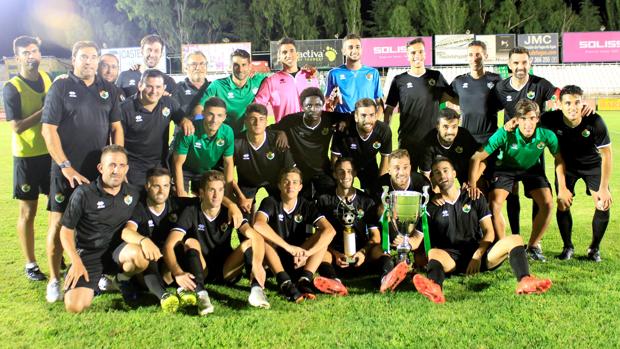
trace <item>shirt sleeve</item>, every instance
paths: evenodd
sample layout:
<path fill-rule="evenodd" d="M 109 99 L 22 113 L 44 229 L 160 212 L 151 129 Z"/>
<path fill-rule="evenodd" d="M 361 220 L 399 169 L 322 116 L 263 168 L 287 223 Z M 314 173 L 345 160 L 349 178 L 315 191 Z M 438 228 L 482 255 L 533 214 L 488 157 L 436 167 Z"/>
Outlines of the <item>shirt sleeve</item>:
<path fill-rule="evenodd" d="M 601 117 L 597 114 L 589 117 L 596 117 L 595 121 L 593 124 L 593 134 L 595 142 L 595 147 L 600 148 L 610 145 L 611 143 L 608 130 L 605 123 Z"/>
<path fill-rule="evenodd" d="M 559 145 L 559 143 L 557 137 L 553 131 L 546 129 L 544 129 L 545 133 L 546 133 L 547 145 L 549 149 L 550 152 L 554 155 L 558 154 L 560 150 Z"/>
<path fill-rule="evenodd" d="M 381 141 L 381 146 L 379 150 L 380 153 L 384 155 L 389 155 L 392 151 L 392 132 L 390 128 L 386 125 L 384 128 L 384 133 L 382 134 Z"/>
<path fill-rule="evenodd" d="M 335 74 L 333 69 L 328 72 L 326 90 L 325 95 L 329 97 L 332 91 L 337 85 L 335 79 Z"/>
<path fill-rule="evenodd" d="M 193 230 L 194 226 L 195 217 L 194 213 L 195 209 L 194 206 L 187 206 L 182 212 L 176 223 L 172 229 L 173 230 L 179 231 L 185 234 L 187 234 Z"/>
<path fill-rule="evenodd" d="M 176 124 L 178 124 L 184 117 L 186 113 L 185 112 L 182 108 L 180 102 L 173 98 L 171 98 L 170 101 L 171 116 L 171 120 Z"/>
<path fill-rule="evenodd" d="M 397 80 L 398 76 L 395 76 L 391 83 L 386 100 L 386 105 L 396 108 L 394 107 L 398 106 L 399 100 L 399 94 Z"/>
<path fill-rule="evenodd" d="M 507 132 L 503 129 L 505 128 L 499 128 L 489 139 L 483 149 L 489 154 L 491 154 L 496 150 L 505 144 L 506 140 Z"/>
<path fill-rule="evenodd" d="M 143 203 L 139 203 L 134 209 L 131 216 L 129 220 L 129 222 L 133 222 L 136 226 L 140 227 L 140 226 L 144 221 L 145 211 Z"/>
<path fill-rule="evenodd" d="M 307 208 L 307 211 L 305 216 L 306 220 L 306 223 L 309 224 L 315 225 L 317 221 L 321 218 L 324 218 L 324 215 L 320 212 L 319 211 L 315 203 L 310 201 L 306 203 L 308 204 Z"/>
<path fill-rule="evenodd" d="M 431 170 L 432 158 L 433 156 L 431 151 L 431 147 L 428 141 L 429 137 L 425 137 L 422 143 L 420 158 L 420 170 L 423 172 L 430 172 Z"/>
<path fill-rule="evenodd" d="M 556 87 L 547 80 L 546 79 L 542 79 L 542 86 L 544 90 L 544 93 L 545 101 L 550 100 L 552 99 L 555 94 L 556 91 Z"/>
<path fill-rule="evenodd" d="M 479 220 L 481 220 L 485 217 L 493 215 L 492 214 L 489 207 L 488 203 L 484 195 L 480 195 L 480 196 L 477 200 L 473 200 L 475 207 Z"/>
<path fill-rule="evenodd" d="M 85 195 L 84 190 L 85 186 L 79 186 L 70 197 L 67 207 L 63 215 L 62 220 L 62 225 L 69 229 L 75 229 L 77 226 L 83 214 L 84 210 L 84 197 Z"/>
<path fill-rule="evenodd" d="M 453 97 L 457 96 L 450 85 L 448 83 L 443 74 L 439 73 L 438 81 L 437 81 L 436 85 L 442 92 L 447 94 Z"/>
<path fill-rule="evenodd" d="M 223 156 L 227 157 L 235 155 L 234 154 L 234 135 L 233 130 L 229 129 L 225 136 L 226 138 L 226 147 L 224 150 Z"/>
<path fill-rule="evenodd" d="M 269 104 L 271 99 L 271 95 L 270 91 L 271 89 L 270 78 L 265 78 L 262 82 L 256 95 L 255 96 L 254 103 L 265 105 Z"/>
<path fill-rule="evenodd" d="M 208 86 L 206 90 L 202 95 L 199 102 L 200 105 L 204 106 L 205 103 L 210 97 L 215 96 L 216 92 L 216 86 L 217 82 L 213 82 Z"/>
<path fill-rule="evenodd" d="M 111 101 L 112 105 L 109 116 L 110 123 L 121 121 L 121 111 L 120 107 L 121 99 L 119 96 L 118 91 L 111 83 L 109 86 L 111 91 L 109 91 L 111 97 L 112 97 Z M 105 87 L 108 88 L 107 86 Z"/>
<path fill-rule="evenodd" d="M 185 136 L 182 132 L 178 132 L 175 137 L 174 145 L 174 150 L 177 154 L 182 155 L 187 155 L 189 150 L 190 144 L 191 144 L 193 139 L 193 135 Z"/>
<path fill-rule="evenodd" d="M 6 121 L 18 120 L 22 120 L 21 109 L 21 97 L 14 85 L 12 83 L 6 82 L 3 88 L 3 94 L 4 108 L 6 116 Z"/>
<path fill-rule="evenodd" d="M 62 122 L 64 106 L 63 108 L 63 99 L 64 81 L 61 79 L 53 83 L 49 90 L 45 100 L 41 122 L 58 126 Z"/>
<path fill-rule="evenodd" d="M 375 69 L 373 73 L 374 77 L 375 85 L 374 97 L 375 99 L 382 98 L 383 96 L 383 91 L 381 87 L 381 83 L 379 71 Z"/>
<path fill-rule="evenodd" d="M 276 210 L 276 204 L 275 200 L 271 197 L 267 197 L 261 201 L 261 203 L 257 212 L 259 212 L 265 215 L 266 216 L 268 221 L 269 221 L 269 219 L 275 216 Z"/>
<path fill-rule="evenodd" d="M 284 160 L 283 158 L 284 168 L 288 168 L 296 166 L 296 164 L 294 160 L 294 158 L 290 150 L 291 149 L 286 149 L 283 151 L 284 155 L 283 153 Z"/>
<path fill-rule="evenodd" d="M 338 156 L 342 156 L 342 151 L 341 146 L 343 141 L 344 135 L 341 131 L 336 131 L 333 136 L 330 149 L 331 153 L 332 153 Z"/>
<path fill-rule="evenodd" d="M 166 91 L 171 95 L 173 95 L 175 92 L 177 88 L 177 84 L 175 80 L 171 77 L 169 75 L 165 74 Z"/>

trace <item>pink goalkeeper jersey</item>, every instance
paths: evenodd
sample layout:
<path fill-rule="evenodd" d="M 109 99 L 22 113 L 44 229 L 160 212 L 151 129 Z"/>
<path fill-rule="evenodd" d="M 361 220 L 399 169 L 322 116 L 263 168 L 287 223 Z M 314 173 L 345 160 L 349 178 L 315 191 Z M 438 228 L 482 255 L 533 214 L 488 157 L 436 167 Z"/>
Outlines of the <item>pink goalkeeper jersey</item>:
<path fill-rule="evenodd" d="M 295 76 L 291 74 L 281 71 L 275 73 L 263 81 L 255 97 L 254 102 L 265 105 L 270 104 L 273 108 L 276 124 L 286 115 L 299 112 L 302 110 L 299 99 L 299 96 L 303 90 L 309 87 L 319 87 L 319 85 L 316 73 L 312 76 L 310 71 L 303 70 L 299 70 Z"/>

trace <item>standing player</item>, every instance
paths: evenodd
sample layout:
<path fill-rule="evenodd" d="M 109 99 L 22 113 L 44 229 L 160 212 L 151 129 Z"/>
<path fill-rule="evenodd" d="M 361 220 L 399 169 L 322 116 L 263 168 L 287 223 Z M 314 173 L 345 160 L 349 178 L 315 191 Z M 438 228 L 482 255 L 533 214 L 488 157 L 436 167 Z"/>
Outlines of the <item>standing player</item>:
<path fill-rule="evenodd" d="M 34 221 L 37 211 L 39 193 L 49 195 L 49 170 L 51 159 L 41 133 L 41 118 L 44 99 L 52 83 L 50 77 L 38 69 L 41 61 L 40 42 L 38 38 L 26 36 L 19 36 L 13 42 L 13 49 L 19 68 L 19 73 L 4 85 L 3 90 L 4 110 L 13 130 L 12 144 L 14 168 L 13 181 L 13 197 L 18 200 L 19 212 L 17 223 L 17 231 L 23 254 L 26 260 L 25 273 L 30 280 L 37 281 L 46 280 L 45 276 L 40 270 L 35 258 Z"/>
<path fill-rule="evenodd" d="M 267 130 L 267 109 L 264 105 L 252 103 L 248 106 L 244 122 L 246 130 L 235 139 L 234 163 L 237 169 L 237 180 L 233 182 L 233 190 L 242 211 L 251 218 L 254 211 L 255 196 L 258 190 L 263 186 L 271 196 L 278 196 L 278 176 L 281 169 L 291 167 L 295 165 L 292 155 L 288 149 L 280 150 L 276 147 L 276 140 L 277 134 L 271 130 Z"/>
<path fill-rule="evenodd" d="M 612 199 L 609 187 L 609 183 L 612 173 L 612 154 L 610 137 L 603 119 L 597 114 L 582 118 L 583 91 L 578 86 L 570 85 L 563 88 L 560 93 L 561 110 L 544 113 L 541 117 L 541 122 L 543 126 L 553 131 L 557 136 L 562 156 L 566 164 L 566 186 L 574 194 L 574 186 L 579 179 L 583 179 L 587 187 L 586 192 L 592 195 L 595 207 L 592 223 L 592 240 L 587 252 L 587 258 L 597 262 L 601 262 L 600 251 L 600 244 L 604 235 L 609 222 Z M 574 253 L 574 247 L 572 241 L 572 219 L 570 208 L 572 201 L 568 200 L 568 206 L 559 201 L 556 213 L 558 226 L 564 245 L 562 252 L 558 257 L 562 260 L 571 259 Z M 556 191 L 560 190 L 556 178 Z"/>
<path fill-rule="evenodd" d="M 97 74 L 98 75 L 105 80 L 111 83 L 115 83 L 119 75 L 119 61 L 117 57 L 112 54 L 107 53 L 101 55 L 98 65 Z"/>
<path fill-rule="evenodd" d="M 269 243 L 265 245 L 265 256 L 270 267 L 274 273 L 280 290 L 288 300 L 298 303 L 306 299 L 314 299 L 313 276 L 320 264 L 330 243 L 335 235 L 334 229 L 324 216 L 319 213 L 313 202 L 308 201 L 298 195 L 302 188 L 302 174 L 298 168 L 294 167 L 282 170 L 279 181 L 280 197 L 269 196 L 263 200 L 255 217 L 254 227 Z M 291 276 L 295 277 L 298 281 L 293 284 Z M 338 283 L 334 279 L 329 282 Z M 312 232 L 314 226 L 316 232 Z"/>
<path fill-rule="evenodd" d="M 164 43 L 161 37 L 155 34 L 150 34 L 141 39 L 140 45 L 144 64 L 140 64 L 139 69 L 132 69 L 121 72 L 116 83 L 118 87 L 122 88 L 126 97 L 132 96 L 138 92 L 138 86 L 142 73 L 148 69 L 156 69 L 157 66 L 162 58 Z M 173 78 L 164 73 L 164 81 L 167 95 L 172 95 L 174 92 L 176 87 L 176 83 Z"/>
<path fill-rule="evenodd" d="M 454 181 L 457 174 L 449 159 L 439 157 L 432 165 L 432 176 L 434 184 L 440 188 L 441 205 L 430 204 L 427 209 L 431 249 L 428 253 L 428 279 L 419 273 L 414 276 L 413 280 L 416 290 L 435 303 L 445 303 L 445 298 L 442 289 L 446 274 L 459 273 L 473 274 L 498 268 L 508 258 L 517 282 L 516 294 L 542 293 L 548 291 L 552 284 L 549 279 L 538 279 L 530 275 L 528 262 L 522 239 L 519 235 L 505 236 L 494 243 L 495 237 L 489 209 L 485 197 L 481 196 L 476 199 L 471 198 L 467 192 L 459 190 Z M 418 236 L 422 234 L 418 225 Z"/>
<path fill-rule="evenodd" d="M 484 144 L 497 129 L 497 109 L 495 105 L 492 93 L 493 88 L 502 78 L 496 73 L 485 71 L 484 64 L 487 57 L 486 45 L 483 41 L 474 40 L 467 46 L 468 61 L 470 72 L 456 77 L 451 83 L 451 87 L 458 98 L 459 107 L 462 117 L 462 127 L 468 130 L 478 143 Z M 466 171 L 457 169 L 457 174 L 462 176 Z"/>
<path fill-rule="evenodd" d="M 199 104 L 193 109 L 193 114 L 196 115 L 203 113 L 205 102 L 211 97 L 215 96 L 225 101 L 226 105 L 226 122 L 233 130 L 236 136 L 243 130 L 243 118 L 246 112 L 247 106 L 253 102 L 263 80 L 266 76 L 263 74 L 252 74 L 251 55 L 247 51 L 240 49 L 236 49 L 231 55 L 232 74 L 227 77 L 213 81 L 202 95 Z"/>
<path fill-rule="evenodd" d="M 395 108 L 399 105 L 400 113 L 400 123 L 398 131 L 399 148 L 408 150 L 411 157 L 412 167 L 414 171 L 418 168 L 421 148 L 421 142 L 424 137 L 436 124 L 439 111 L 439 103 L 448 100 L 453 100 L 451 88 L 441 73 L 438 71 L 425 68 L 425 47 L 422 38 L 416 38 L 407 43 L 407 53 L 410 64 L 410 70 L 394 77 L 386 100 L 385 123 L 390 125 L 391 117 Z"/>
<path fill-rule="evenodd" d="M 302 110 L 301 104 L 299 98 L 300 93 L 308 87 L 319 87 L 316 70 L 299 69 L 298 64 L 298 54 L 296 45 L 294 40 L 290 38 L 284 37 L 278 43 L 278 60 L 282 65 L 282 70 L 264 79 L 253 102 L 265 105 L 270 104 L 273 109 L 276 123 L 280 121 L 285 115 L 296 113 Z"/>
<path fill-rule="evenodd" d="M 52 302 L 62 300 L 59 278 L 62 249 L 59 237 L 61 217 L 67 206 L 68 199 L 77 186 L 94 180 L 98 177 L 97 166 L 102 148 L 109 143 L 111 131 L 113 144 L 124 145 L 123 129 L 120 120 L 119 97 L 114 86 L 95 74 L 98 62 L 99 50 L 95 43 L 87 41 L 80 41 L 74 44 L 72 52 L 73 71 L 69 73 L 68 78 L 55 81 L 46 96 L 42 119 L 42 134 L 53 161 L 51 169 L 49 205 L 50 215 L 47 242 L 47 250 L 50 275 L 47 291 L 47 301 Z"/>
<path fill-rule="evenodd" d="M 234 143 L 233 129 L 223 123 L 226 118 L 226 105 L 223 100 L 217 97 L 211 97 L 205 103 L 205 114 L 204 119 L 194 121 L 195 133 L 186 136 L 179 133 L 175 141 L 175 149 L 173 159 L 174 176 L 177 196 L 187 197 L 190 189 L 193 193 L 198 193 L 198 185 L 203 173 L 212 169 L 223 168 L 228 191 L 233 179 L 234 161 L 233 163 Z"/>
<path fill-rule="evenodd" d="M 139 83 L 139 92 L 125 100 L 121 105 L 121 119 L 124 130 L 125 140 L 125 145 L 129 158 L 130 168 L 127 177 L 129 183 L 142 187 L 146 182 L 146 173 L 149 169 L 166 165 L 169 146 L 169 126 L 171 120 L 183 127 L 185 136 L 194 133 L 194 127 L 191 121 L 183 116 L 183 112 L 179 105 L 172 97 L 164 96 L 164 74 L 157 69 L 149 69 L 144 71 Z"/>
<path fill-rule="evenodd" d="M 381 99 L 383 95 L 382 89 L 380 87 L 380 75 L 377 69 L 363 65 L 361 61 L 362 56 L 361 37 L 356 34 L 348 34 L 343 40 L 343 46 L 342 51 L 345 58 L 345 64 L 330 70 L 328 74 L 326 96 L 329 96 L 328 101 L 328 110 L 333 110 L 344 113 L 350 113 L 354 111 L 356 102 L 362 98 L 371 98 L 377 103 L 379 116 L 383 115 L 383 103 Z"/>
<path fill-rule="evenodd" d="M 472 155 L 479 149 L 479 145 L 466 128 L 459 127 L 460 116 L 456 111 L 450 108 L 445 108 L 440 111 L 436 128 L 430 131 L 422 141 L 422 146 L 420 168 L 426 177 L 430 179 L 431 169 L 431 165 L 436 158 L 443 157 L 450 159 L 455 168 L 459 181 L 461 185 L 466 185 L 469 173 L 469 161 Z"/>
<path fill-rule="evenodd" d="M 572 195 L 566 186 L 564 161 L 560 153 L 557 138 L 553 132 L 547 129 L 537 126 L 540 113 L 538 105 L 532 101 L 525 99 L 517 103 L 515 116 L 518 121 L 518 128 L 512 132 L 507 132 L 504 128 L 500 128 L 489 140 L 486 145 L 472 156 L 471 161 L 468 188 L 472 197 L 478 197 L 475 193 L 478 180 L 481 174 L 480 163 L 487 158 L 494 152 L 499 149 L 496 163 L 491 178 L 489 197 L 490 205 L 493 215 L 493 227 L 498 239 L 505 238 L 505 224 L 502 212 L 503 204 L 515 184 L 522 180 L 527 195 L 535 201 L 539 208 L 532 225 L 532 230 L 527 249 L 528 254 L 533 260 L 546 261 L 541 249 L 538 245 L 551 220 L 552 196 L 549 183 L 546 177 L 543 165 L 540 159 L 547 146 L 555 159 L 555 169 L 558 182 L 558 202 L 565 203 L 572 201 Z"/>
<path fill-rule="evenodd" d="M 200 51 L 195 51 L 188 54 L 183 62 L 183 69 L 186 75 L 185 79 L 177 84 L 173 97 L 178 102 L 182 109 L 185 116 L 193 117 L 192 112 L 193 108 L 198 104 L 200 99 L 210 83 L 207 79 L 207 66 L 208 64 L 206 55 Z"/>
<path fill-rule="evenodd" d="M 387 173 L 388 167 L 388 157 L 392 150 L 392 135 L 391 130 L 385 123 L 377 120 L 378 107 L 374 100 L 367 98 L 362 98 L 355 103 L 355 107 L 354 120 L 350 120 L 347 129 L 343 132 L 337 131 L 334 135 L 331 146 L 332 159 L 332 163 L 343 157 L 351 158 L 355 165 L 362 189 L 366 190 L 372 186 L 374 182 L 381 176 Z M 376 157 L 379 152 L 381 155 L 380 165 L 378 167 Z"/>
<path fill-rule="evenodd" d="M 121 273 L 116 277 L 121 281 L 121 274 L 126 281 L 132 275 L 145 269 L 147 265 L 140 243 L 125 243 L 120 240 L 120 231 L 130 216 L 139 199 L 139 193 L 137 188 L 125 182 L 125 175 L 128 169 L 127 156 L 122 146 L 112 145 L 104 148 L 101 154 L 101 162 L 96 166 L 101 176 L 89 184 L 78 187 L 70 198 L 68 208 L 63 216 L 60 237 L 63 247 L 69 256 L 72 264 L 67 273 L 64 286 L 66 291 L 65 307 L 68 312 L 79 313 L 90 307 L 97 285 L 102 273 Z"/>
<path fill-rule="evenodd" d="M 247 274 L 251 282 L 250 305 L 267 309 L 269 305 L 262 289 L 265 279 L 265 271 L 262 265 L 264 253 L 264 239 L 244 220 L 235 228 L 247 238 L 235 250 L 231 246 L 231 241 L 233 226 L 229 222 L 227 209 L 222 205 L 225 184 L 224 175 L 218 171 L 207 171 L 202 176 L 199 195 L 200 202 L 185 208 L 165 242 L 164 255 L 165 261 L 176 282 L 181 288 L 181 299 L 184 299 L 184 292 L 191 291 L 196 293 L 199 315 L 206 315 L 215 311 L 205 288 L 205 281 L 226 282 L 234 282 L 245 264 Z"/>

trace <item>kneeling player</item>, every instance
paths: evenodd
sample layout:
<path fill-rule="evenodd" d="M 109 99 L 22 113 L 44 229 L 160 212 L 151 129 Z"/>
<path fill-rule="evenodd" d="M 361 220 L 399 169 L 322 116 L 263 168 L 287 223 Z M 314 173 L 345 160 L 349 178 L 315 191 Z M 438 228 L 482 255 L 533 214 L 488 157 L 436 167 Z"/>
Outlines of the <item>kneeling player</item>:
<path fill-rule="evenodd" d="M 494 243 L 494 232 L 489 209 L 485 197 L 481 196 L 477 199 L 472 199 L 467 192 L 461 190 L 455 185 L 456 171 L 448 158 L 439 158 L 433 163 L 431 173 L 434 184 L 439 187 L 441 198 L 445 203 L 440 206 L 431 203 L 427 208 L 431 249 L 428 254 L 429 261 L 427 266 L 428 278 L 420 274 L 414 275 L 413 282 L 419 292 L 435 303 L 445 303 L 442 288 L 446 273 L 465 273 L 469 275 L 488 270 L 493 270 L 500 266 L 503 261 L 508 258 L 518 282 L 516 294 L 543 293 L 551 287 L 551 281 L 547 279 L 538 279 L 530 275 L 527 258 L 522 238 L 518 235 L 507 236 Z"/>
<path fill-rule="evenodd" d="M 209 170 L 201 177 L 199 192 L 200 202 L 186 207 L 165 242 L 164 259 L 176 282 L 181 288 L 179 295 L 182 303 L 197 304 L 200 315 L 206 315 L 213 312 L 214 308 L 205 289 L 205 281 L 228 282 L 235 282 L 244 265 L 251 281 L 251 290 L 248 303 L 253 306 L 268 308 L 269 304 L 263 292 L 265 273 L 262 263 L 264 252 L 264 242 L 261 236 L 255 232 L 244 218 L 237 230 L 248 238 L 235 249 L 231 248 L 231 238 L 233 226 L 229 224 L 228 211 L 222 204 L 225 187 L 225 176 L 219 171 Z M 194 291 L 198 299 L 192 293 L 187 291 Z"/>
<path fill-rule="evenodd" d="M 68 312 L 79 313 L 90 307 L 98 281 L 103 273 L 113 274 L 122 270 L 124 279 L 147 268 L 147 264 L 142 256 L 142 248 L 137 244 L 119 243 L 117 235 L 129 218 L 138 200 L 139 190 L 124 181 L 128 168 L 127 154 L 122 146 L 115 145 L 105 146 L 102 152 L 98 169 L 101 174 L 97 180 L 89 184 L 79 186 L 72 195 L 62 219 L 62 224 L 60 236 L 63 248 L 68 254 L 72 264 L 65 277 L 65 307 Z"/>
<path fill-rule="evenodd" d="M 302 189 L 302 178 L 301 171 L 295 167 L 282 170 L 279 181 L 280 198 L 269 196 L 262 201 L 255 218 L 254 228 L 273 245 L 265 244 L 265 256 L 270 267 L 275 274 L 277 282 L 283 294 L 291 301 L 298 303 L 306 299 L 314 299 L 313 276 L 322 261 L 328 246 L 335 235 L 334 229 L 324 216 L 319 213 L 313 202 L 308 201 L 298 195 Z M 298 277 L 296 285 L 292 282 L 290 274 Z M 312 233 L 312 226 L 316 226 L 316 233 Z"/>

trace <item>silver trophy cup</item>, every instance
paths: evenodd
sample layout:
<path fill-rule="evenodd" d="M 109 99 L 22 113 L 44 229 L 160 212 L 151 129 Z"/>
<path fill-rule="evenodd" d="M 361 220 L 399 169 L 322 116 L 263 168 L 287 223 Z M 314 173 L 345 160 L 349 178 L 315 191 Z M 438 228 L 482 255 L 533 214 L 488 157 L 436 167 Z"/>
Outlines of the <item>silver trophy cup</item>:
<path fill-rule="evenodd" d="M 422 207 L 426 205 L 429 201 L 428 186 L 423 187 L 424 193 L 420 193 L 415 191 L 393 191 L 385 196 L 385 203 L 390 215 L 390 222 L 393 229 L 403 238 L 401 243 L 397 247 L 397 252 L 399 260 L 406 260 L 408 254 L 412 248 L 409 242 L 410 231 L 414 228 L 422 212 Z"/>

